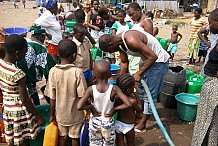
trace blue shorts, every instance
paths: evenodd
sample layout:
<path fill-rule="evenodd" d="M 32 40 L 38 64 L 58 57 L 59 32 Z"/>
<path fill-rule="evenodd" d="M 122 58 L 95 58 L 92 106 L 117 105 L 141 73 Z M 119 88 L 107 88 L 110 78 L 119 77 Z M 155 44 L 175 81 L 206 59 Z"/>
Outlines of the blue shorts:
<path fill-rule="evenodd" d="M 169 63 L 168 62 L 164 63 L 159 63 L 155 62 L 148 70 L 144 72 L 142 76 L 142 80 L 144 80 L 147 84 L 151 93 L 151 95 L 153 99 L 154 104 L 156 104 L 158 95 L 159 95 L 161 88 L 161 87 L 163 83 L 163 78 L 164 76 L 167 72 L 169 67 Z M 144 101 L 144 109 L 143 113 L 146 114 L 152 114 L 152 112 L 150 104 L 148 100 L 148 98 L 145 90 L 141 83 L 139 83 L 138 87 L 138 91 L 140 99 Z M 142 63 L 141 62 L 140 67 L 144 64 Z"/>
<path fill-rule="evenodd" d="M 93 76 L 92 71 L 90 69 L 84 72 L 83 73 L 86 80 L 88 80 L 92 78 Z"/>
<path fill-rule="evenodd" d="M 167 50 L 168 52 L 171 51 L 171 53 L 175 54 L 176 53 L 178 48 L 178 44 L 177 43 L 173 44 L 171 42 Z"/>

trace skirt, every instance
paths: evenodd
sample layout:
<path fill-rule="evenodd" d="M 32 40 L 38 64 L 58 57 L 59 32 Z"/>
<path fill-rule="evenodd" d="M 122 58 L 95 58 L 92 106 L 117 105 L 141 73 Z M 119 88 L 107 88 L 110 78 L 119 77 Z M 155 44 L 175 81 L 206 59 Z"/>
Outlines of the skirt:
<path fill-rule="evenodd" d="M 187 57 L 190 58 L 197 59 L 198 51 L 200 43 L 200 39 L 198 38 L 190 38 L 187 51 Z"/>
<path fill-rule="evenodd" d="M 19 98 L 15 99 L 4 99 L 3 119 L 4 123 L 5 133 L 6 142 L 9 143 L 14 143 L 14 145 L 20 145 L 26 139 L 35 139 L 38 134 L 40 130 L 40 126 L 37 125 L 37 120 L 35 116 L 27 111 L 26 107 L 22 104 Z"/>
<path fill-rule="evenodd" d="M 200 100 L 198 104 L 197 113 L 193 134 L 192 141 L 191 145 L 194 146 L 208 145 L 209 146 L 217 146 L 218 144 L 218 96 L 218 79 L 215 77 L 206 77 L 205 80 L 204 84 L 201 91 Z"/>

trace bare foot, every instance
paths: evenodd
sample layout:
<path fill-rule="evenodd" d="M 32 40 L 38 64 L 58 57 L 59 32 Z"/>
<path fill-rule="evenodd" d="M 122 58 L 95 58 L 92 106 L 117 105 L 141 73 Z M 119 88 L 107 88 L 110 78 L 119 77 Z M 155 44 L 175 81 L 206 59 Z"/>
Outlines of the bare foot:
<path fill-rule="evenodd" d="M 134 128 L 136 132 L 141 132 L 144 128 L 145 130 L 145 124 L 141 123 L 139 123 L 134 127 L 136 128 Z"/>

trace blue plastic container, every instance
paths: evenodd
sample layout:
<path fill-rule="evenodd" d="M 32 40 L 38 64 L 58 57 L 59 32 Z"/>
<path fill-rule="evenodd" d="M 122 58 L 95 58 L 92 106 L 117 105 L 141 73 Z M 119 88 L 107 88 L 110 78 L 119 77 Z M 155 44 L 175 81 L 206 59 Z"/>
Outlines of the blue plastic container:
<path fill-rule="evenodd" d="M 28 31 L 28 29 L 23 27 L 11 27 L 10 28 L 6 28 L 2 29 L 6 32 L 7 32 L 8 35 L 15 34 L 21 35 L 21 34 L 29 32 Z"/>
<path fill-rule="evenodd" d="M 119 68 L 120 70 L 120 66 L 119 65 L 111 64 L 110 65 L 110 70 L 112 75 L 117 75 L 118 73 Z"/>
<path fill-rule="evenodd" d="M 181 94 L 177 94 L 175 97 L 177 101 L 177 114 L 178 118 L 182 119 L 180 120 L 189 121 L 194 121 L 196 117 L 197 109 L 197 105 L 199 101 L 199 97 L 192 94 L 184 93 L 179 93 Z"/>

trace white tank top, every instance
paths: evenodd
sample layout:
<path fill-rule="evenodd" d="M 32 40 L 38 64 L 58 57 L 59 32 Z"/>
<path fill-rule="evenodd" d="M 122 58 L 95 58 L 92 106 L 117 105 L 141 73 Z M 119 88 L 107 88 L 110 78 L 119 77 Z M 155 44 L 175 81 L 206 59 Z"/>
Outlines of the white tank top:
<path fill-rule="evenodd" d="M 109 85 L 109 86 L 106 92 L 102 93 L 101 93 L 97 90 L 96 85 L 92 85 L 93 92 L 93 96 L 94 100 L 92 104 L 97 110 L 97 111 L 101 112 L 101 117 L 104 117 L 105 114 L 110 112 L 114 106 L 114 102 L 111 102 L 110 97 L 111 97 L 111 93 L 113 88 L 113 85 Z"/>
<path fill-rule="evenodd" d="M 142 54 L 138 52 L 134 52 L 130 50 L 129 49 L 124 38 L 125 33 L 128 31 L 138 31 L 144 34 L 145 36 L 146 34 L 147 40 L 147 45 L 158 57 L 158 59 L 154 62 L 160 62 L 164 63 L 167 62 L 170 57 L 170 56 L 162 47 L 158 41 L 155 37 L 148 33 L 143 30 L 139 30 L 141 29 L 137 30 L 128 30 L 123 32 L 122 35 L 122 39 L 125 46 L 127 50 L 126 52 L 120 45 L 120 48 L 129 55 L 141 57 L 141 60 L 144 62 L 146 59 Z"/>
<path fill-rule="evenodd" d="M 145 18 L 144 20 L 139 23 L 135 23 L 132 28 L 132 29 L 136 30 L 140 30 L 144 31 L 144 28 L 141 27 L 141 24 L 146 20 L 151 18 Z"/>

